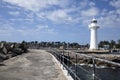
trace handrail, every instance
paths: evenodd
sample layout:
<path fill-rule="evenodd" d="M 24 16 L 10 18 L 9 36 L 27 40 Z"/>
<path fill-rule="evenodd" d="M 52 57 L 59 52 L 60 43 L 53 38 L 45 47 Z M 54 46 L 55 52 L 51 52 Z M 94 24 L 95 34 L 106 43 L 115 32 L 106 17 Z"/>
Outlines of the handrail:
<path fill-rule="evenodd" d="M 67 65 L 63 63 L 63 64 L 70 72 L 74 74 L 75 77 L 79 80 L 81 79 L 71 70 L 73 69 L 70 69 Z"/>
<path fill-rule="evenodd" d="M 118 66 L 120 66 L 120 63 L 115 62 L 111 61 L 105 59 L 97 58 L 83 54 L 78 54 L 78 55 L 86 57 L 97 60 L 105 62 L 111 64 Z"/>
<path fill-rule="evenodd" d="M 68 70 L 71 72 L 69 73 L 71 73 L 75 76 L 76 80 L 80 80 L 80 78 L 74 73 L 72 69 L 71 69 L 63 62 L 62 61 L 63 66 Z M 57 56 L 53 54 L 59 61 L 61 61 Z M 52 51 L 58 55 L 53 49 Z M 66 59 L 64 58 L 66 57 L 62 56 L 63 59 Z M 67 58 L 67 60 L 68 60 L 68 59 Z"/>
<path fill-rule="evenodd" d="M 95 58 L 93 59 L 101 61 L 111 64 L 118 66 L 120 66 L 120 63 L 113 62 L 108 60 L 97 58 Z"/>
<path fill-rule="evenodd" d="M 85 54 L 79 54 L 78 52 L 77 55 L 85 57 L 93 60 L 98 60 L 98 61 L 106 62 L 106 63 L 112 64 L 117 66 L 120 66 L 120 63 L 114 62 L 113 61 L 110 61 L 105 59 L 101 59 L 101 58 L 96 58 L 97 57 L 90 56 Z M 50 51 L 54 52 L 55 54 L 52 55 L 56 55 L 56 59 L 58 57 L 59 60 L 61 59 L 59 58 L 60 55 L 64 59 L 70 62 L 74 65 L 76 66 L 78 64 L 67 58 L 67 57 L 64 57 L 67 56 L 67 55 L 64 56 L 65 55 L 59 52 L 59 50 L 56 49 L 53 50 L 53 49 L 50 49 Z M 95 78 L 95 79 L 92 80 L 96 80 L 97 79 L 97 80 L 101 80 L 98 76 L 95 75 L 94 72 L 92 73 L 87 70 L 84 68 L 80 66 L 77 66 L 79 68 L 86 72 Z M 64 65 L 64 67 L 66 67 L 67 70 L 69 70 L 74 75 L 74 77 L 79 78 L 76 73 L 71 69 L 63 61 L 62 64 Z M 74 53 L 76 55 L 76 53 L 75 52 L 69 51 L 69 53 Z M 93 63 L 93 67 L 95 67 L 95 63 Z M 94 71 L 94 68 L 93 68 L 93 71 Z M 63 53 L 64 53 L 64 50 Z M 68 56 L 69 57 L 69 56 Z M 79 79 L 78 80 L 79 80 Z"/>
<path fill-rule="evenodd" d="M 80 68 L 84 71 L 88 73 L 89 75 L 90 73 L 92 77 L 94 75 L 92 74 L 88 71 L 82 67 L 81 66 L 77 66 Z M 67 58 L 63 56 L 63 58 L 71 62 L 73 63 L 71 64 L 75 64 L 75 65 L 77 64 L 73 62 Z M 102 80 L 100 78 L 95 75 L 95 77 L 99 79 L 100 80 Z"/>
<path fill-rule="evenodd" d="M 60 53 L 58 54 L 58 52 L 56 52 L 55 50 L 50 49 L 50 51 L 54 52 L 55 54 L 53 54 L 58 60 L 61 61 L 60 58 L 58 58 L 58 56 L 61 56 L 63 59 L 66 59 L 67 61 L 71 62 L 72 64 L 76 66 L 78 64 L 73 62 L 72 60 L 70 60 L 64 56 L 64 53 L 62 54 Z M 79 80 L 81 79 L 77 76 L 77 74 L 72 71 L 72 69 L 69 68 L 66 64 L 64 64 L 64 62 L 61 63 L 67 68 L 67 70 L 69 70 L 75 76 L 76 79 Z M 96 79 L 101 80 L 99 77 L 97 77 L 95 74 L 93 75 L 93 73 L 91 73 L 85 69 L 83 67 L 77 66 L 78 67 L 92 76 L 95 77 Z M 93 80 L 95 80 L 94 78 Z M 56 55 L 55 55 L 56 54 Z"/>

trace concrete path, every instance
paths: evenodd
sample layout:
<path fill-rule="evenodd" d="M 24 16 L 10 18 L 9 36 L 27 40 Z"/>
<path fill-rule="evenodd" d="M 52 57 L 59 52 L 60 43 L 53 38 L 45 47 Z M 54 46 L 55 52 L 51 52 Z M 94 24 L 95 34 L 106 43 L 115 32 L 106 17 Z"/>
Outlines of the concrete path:
<path fill-rule="evenodd" d="M 4 65 L 0 66 L 0 80 L 67 80 L 59 66 L 57 64 L 54 60 L 52 56 L 47 52 L 43 50 L 30 50 L 30 52 L 22 55 L 20 55 L 16 57 L 10 59 L 3 62 Z"/>

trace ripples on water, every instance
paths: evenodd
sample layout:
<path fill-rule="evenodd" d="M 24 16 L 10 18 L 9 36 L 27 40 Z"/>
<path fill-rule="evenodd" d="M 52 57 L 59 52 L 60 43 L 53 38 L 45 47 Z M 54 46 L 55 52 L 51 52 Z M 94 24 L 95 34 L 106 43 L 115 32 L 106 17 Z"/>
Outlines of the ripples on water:
<path fill-rule="evenodd" d="M 97 76 L 95 80 L 120 80 L 120 68 L 116 68 L 112 69 L 114 68 L 110 68 L 103 66 L 97 66 L 95 70 L 96 76 Z M 82 64 L 77 66 L 77 72 L 78 70 L 77 74 L 80 78 L 82 80 L 93 80 L 93 79 L 92 75 L 93 71 L 92 65 L 88 65 L 90 66 Z M 71 67 L 75 72 L 75 66 L 71 66 Z M 87 72 L 84 70 L 80 68 L 81 67 L 87 70 L 89 72 Z"/>

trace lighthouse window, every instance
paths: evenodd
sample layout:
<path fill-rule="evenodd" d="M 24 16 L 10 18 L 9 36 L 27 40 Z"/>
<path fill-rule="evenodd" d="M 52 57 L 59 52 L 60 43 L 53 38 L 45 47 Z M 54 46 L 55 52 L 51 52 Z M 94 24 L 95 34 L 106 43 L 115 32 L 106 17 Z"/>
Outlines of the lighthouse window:
<path fill-rule="evenodd" d="M 94 22 L 93 20 L 93 23 L 97 23 L 96 19 Z"/>

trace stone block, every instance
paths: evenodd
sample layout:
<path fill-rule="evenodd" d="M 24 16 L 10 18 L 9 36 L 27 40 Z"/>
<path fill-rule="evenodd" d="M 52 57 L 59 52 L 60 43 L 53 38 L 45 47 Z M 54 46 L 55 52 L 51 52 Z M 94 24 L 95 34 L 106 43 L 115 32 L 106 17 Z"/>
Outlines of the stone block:
<path fill-rule="evenodd" d="M 4 46 L 3 48 L 3 53 L 6 54 L 7 54 L 7 50 Z"/>

